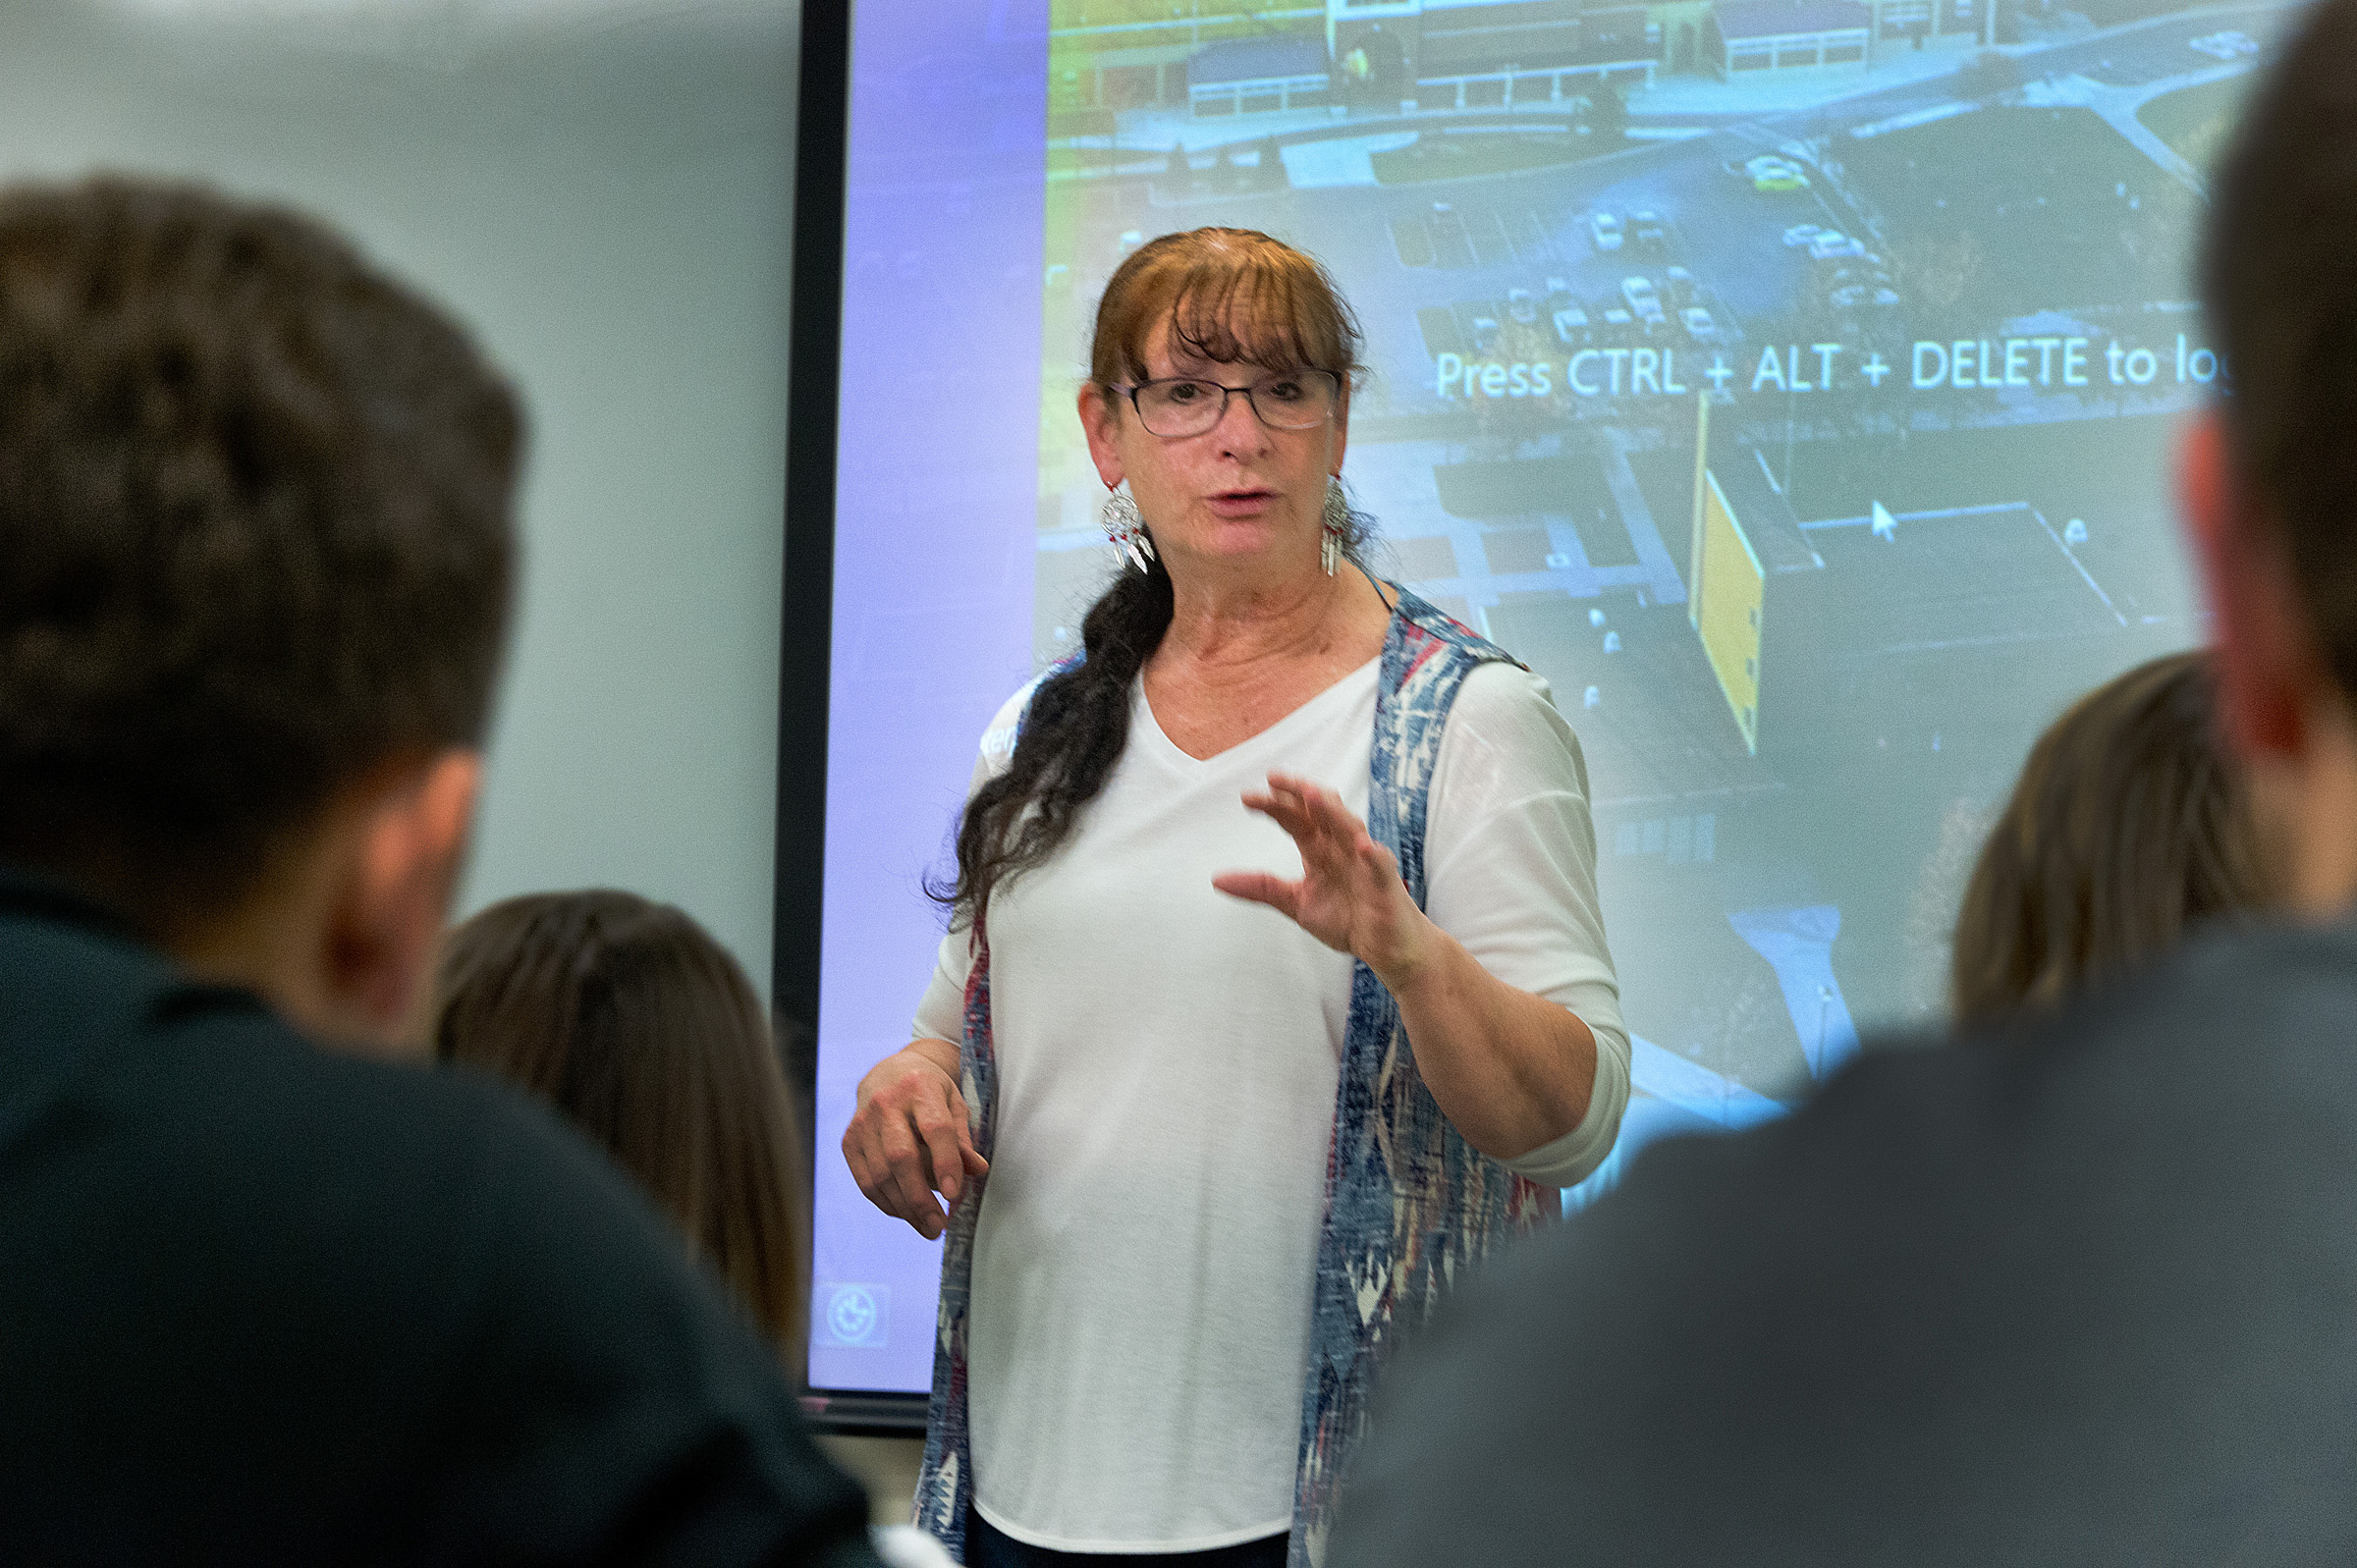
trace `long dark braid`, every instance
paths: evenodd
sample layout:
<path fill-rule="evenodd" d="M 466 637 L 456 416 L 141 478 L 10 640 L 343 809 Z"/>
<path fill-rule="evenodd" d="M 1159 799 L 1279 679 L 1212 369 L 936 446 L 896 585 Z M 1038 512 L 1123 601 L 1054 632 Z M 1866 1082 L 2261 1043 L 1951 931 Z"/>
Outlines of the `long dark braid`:
<path fill-rule="evenodd" d="M 1171 576 L 1158 558 L 1143 574 L 1126 565 L 1082 621 L 1083 661 L 1042 681 L 1032 695 L 1010 766 L 969 797 L 955 840 L 959 874 L 955 884 L 929 887 L 931 895 L 964 915 L 980 909 L 997 885 L 1045 861 L 1069 834 L 1080 812 L 1102 789 L 1125 747 L 1132 706 L 1131 687 L 1172 622 L 1174 604 Z M 1371 520 L 1354 507 L 1343 540 L 1343 556 L 1361 566 Z"/>
<path fill-rule="evenodd" d="M 1081 622 L 1084 660 L 1041 682 L 1032 696 L 1010 766 L 971 795 L 959 826 L 956 844 L 959 875 L 955 885 L 932 892 L 963 916 L 979 911 L 999 883 L 1047 859 L 1070 832 L 1080 812 L 1102 789 L 1126 745 L 1133 682 L 1172 622 L 1174 601 L 1171 577 L 1159 559 L 1143 573 L 1125 566 Z"/>
<path fill-rule="evenodd" d="M 1167 632 L 1175 608 L 1168 568 L 1156 558 L 1142 573 L 1126 563 L 1081 622 L 1084 660 L 1041 682 L 1033 693 L 1009 767 L 969 797 L 956 835 L 957 878 L 927 890 L 960 921 L 979 916 L 996 887 L 1048 859 L 1070 835 L 1082 810 L 1103 788 L 1127 744 L 1133 683 Z M 1250 230 L 1205 229 L 1158 238 L 1131 254 L 1109 282 L 1098 310 L 1091 379 L 1100 389 L 1144 376 L 1143 350 L 1153 324 L 1167 319 L 1175 344 L 1212 361 L 1326 367 L 1347 378 L 1358 370 L 1358 328 L 1331 280 L 1311 257 Z M 1346 556 L 1358 562 L 1368 520 L 1353 509 L 1343 541 Z"/>

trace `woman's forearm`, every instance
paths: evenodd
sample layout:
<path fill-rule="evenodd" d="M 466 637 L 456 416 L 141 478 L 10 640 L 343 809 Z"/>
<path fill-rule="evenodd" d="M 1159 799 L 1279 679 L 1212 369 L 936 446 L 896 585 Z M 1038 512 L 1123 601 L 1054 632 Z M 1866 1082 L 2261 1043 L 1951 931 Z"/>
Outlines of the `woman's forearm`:
<path fill-rule="evenodd" d="M 1376 970 L 1397 1000 L 1420 1074 L 1443 1112 L 1477 1150 L 1499 1160 L 1514 1159 L 1569 1133 L 1585 1116 L 1597 1073 L 1596 1042 L 1587 1025 L 1567 1008 L 1508 985 L 1488 972 L 1461 944 L 1427 921 L 1399 958 Z"/>

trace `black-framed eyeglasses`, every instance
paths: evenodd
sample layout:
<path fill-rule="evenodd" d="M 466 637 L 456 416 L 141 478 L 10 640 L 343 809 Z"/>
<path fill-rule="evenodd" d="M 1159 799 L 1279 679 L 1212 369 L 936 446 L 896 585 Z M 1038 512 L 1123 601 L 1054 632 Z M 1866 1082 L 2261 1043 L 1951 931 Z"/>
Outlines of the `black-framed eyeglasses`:
<path fill-rule="evenodd" d="M 1199 378 L 1166 378 L 1108 389 L 1127 396 L 1147 432 L 1170 438 L 1196 436 L 1213 429 L 1224 416 L 1230 397 L 1243 395 L 1256 417 L 1271 429 L 1297 430 L 1317 427 L 1332 418 L 1341 397 L 1341 378 L 1330 371 L 1306 369 L 1268 375 L 1244 386 L 1231 386 Z"/>

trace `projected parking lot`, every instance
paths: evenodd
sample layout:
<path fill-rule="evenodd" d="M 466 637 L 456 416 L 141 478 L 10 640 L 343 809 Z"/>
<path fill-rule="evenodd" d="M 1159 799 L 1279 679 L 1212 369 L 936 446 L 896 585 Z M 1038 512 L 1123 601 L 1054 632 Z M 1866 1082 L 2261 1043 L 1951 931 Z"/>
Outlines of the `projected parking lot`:
<path fill-rule="evenodd" d="M 1727 0 L 1585 10 L 1562 4 L 1357 4 L 1281 11 L 1058 0 L 1053 35 L 1036 657 L 1069 651 L 1079 609 L 1111 565 L 1070 413 L 1088 306 L 1119 257 L 1150 235 L 1214 222 L 1270 230 L 1325 259 L 1365 320 L 1373 376 L 1355 406 L 1348 475 L 1386 535 L 1380 565 L 1547 676 L 1589 754 L 1605 898 L 1647 1102 L 1631 1125 L 1753 1118 L 1841 1060 L 1862 1029 L 1934 1015 L 1960 879 L 2034 732 L 2071 696 L 2135 661 L 2200 640 L 2166 492 L 2171 428 L 2223 373 L 2191 301 L 2187 252 L 2206 209 L 2203 173 L 2285 8 L 2051 7 L 1980 0 Z"/>

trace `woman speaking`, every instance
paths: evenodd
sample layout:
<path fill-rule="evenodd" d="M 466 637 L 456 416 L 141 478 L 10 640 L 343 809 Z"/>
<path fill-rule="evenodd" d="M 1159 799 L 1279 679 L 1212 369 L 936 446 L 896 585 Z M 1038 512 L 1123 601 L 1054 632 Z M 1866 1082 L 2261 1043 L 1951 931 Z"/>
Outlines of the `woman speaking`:
<path fill-rule="evenodd" d="M 930 1238 L 947 1230 L 933 1397 L 917 1519 L 982 1568 L 1112 1553 L 1204 1566 L 1316 1562 L 1380 1357 L 1456 1273 L 1543 1218 L 1611 1147 L 1627 1095 L 1628 1052 L 1597 901 L 1584 763 L 1544 683 L 1501 651 L 1359 565 L 1364 528 L 1340 488 L 1359 332 L 1322 267 L 1262 234 L 1208 228 L 1154 240 L 1124 261 L 1101 299 L 1081 415 L 1122 568 L 1083 622 L 1084 652 L 1015 695 L 991 728 L 958 835 L 952 924 L 908 1046 L 866 1075 L 844 1150 L 864 1193 Z"/>

